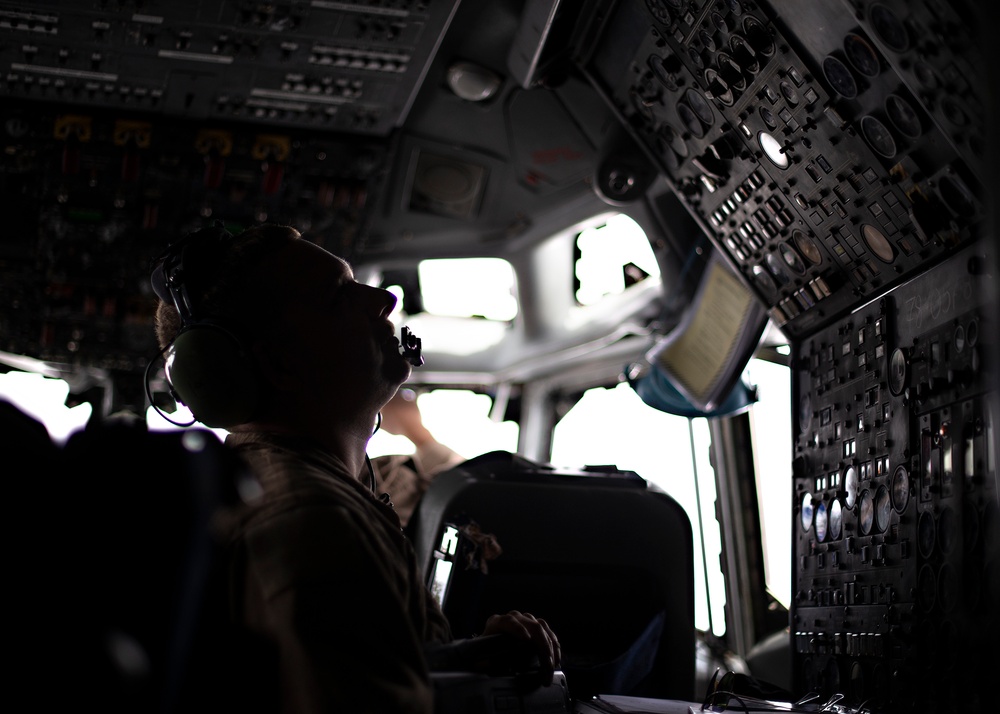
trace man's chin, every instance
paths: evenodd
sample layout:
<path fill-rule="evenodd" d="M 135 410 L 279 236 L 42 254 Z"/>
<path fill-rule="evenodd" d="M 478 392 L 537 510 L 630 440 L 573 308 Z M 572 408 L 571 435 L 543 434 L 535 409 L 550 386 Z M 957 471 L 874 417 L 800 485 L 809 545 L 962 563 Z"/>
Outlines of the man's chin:
<path fill-rule="evenodd" d="M 397 388 L 407 381 L 410 377 L 412 372 L 412 367 L 410 363 L 399 354 L 396 359 L 387 360 L 384 366 L 384 370 L 388 378 L 393 384 Z"/>

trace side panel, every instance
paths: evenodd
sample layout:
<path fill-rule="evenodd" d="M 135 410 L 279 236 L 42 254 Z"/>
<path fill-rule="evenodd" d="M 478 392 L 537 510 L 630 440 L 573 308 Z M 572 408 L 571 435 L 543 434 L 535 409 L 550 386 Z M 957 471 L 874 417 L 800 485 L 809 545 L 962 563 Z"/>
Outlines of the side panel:
<path fill-rule="evenodd" d="M 978 673 L 996 662 L 998 550 L 1000 535 L 987 363 L 995 352 L 995 319 L 984 296 L 986 253 L 973 248 L 962 252 L 928 274 L 903 285 L 795 346 L 794 393 L 798 411 L 794 429 L 794 564 L 792 626 L 797 681 L 803 691 L 846 692 L 856 703 L 869 699 L 899 711 L 937 711 L 948 702 L 973 701 L 984 685 Z"/>

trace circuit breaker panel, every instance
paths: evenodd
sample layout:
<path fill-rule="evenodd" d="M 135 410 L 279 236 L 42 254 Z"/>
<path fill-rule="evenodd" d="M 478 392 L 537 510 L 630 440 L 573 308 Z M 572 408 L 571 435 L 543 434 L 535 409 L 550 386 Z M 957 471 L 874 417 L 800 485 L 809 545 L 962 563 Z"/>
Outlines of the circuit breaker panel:
<path fill-rule="evenodd" d="M 869 699 L 899 711 L 922 711 L 967 698 L 983 688 L 979 671 L 968 664 L 995 661 L 998 540 L 1000 536 L 1000 511 L 997 507 L 993 407 L 985 364 L 995 349 L 996 322 L 988 304 L 983 303 L 984 252 L 969 248 L 932 271 L 892 291 L 803 342 L 795 353 L 794 527 L 795 531 L 792 630 L 798 680 L 809 690 L 848 692 L 857 703 Z"/>

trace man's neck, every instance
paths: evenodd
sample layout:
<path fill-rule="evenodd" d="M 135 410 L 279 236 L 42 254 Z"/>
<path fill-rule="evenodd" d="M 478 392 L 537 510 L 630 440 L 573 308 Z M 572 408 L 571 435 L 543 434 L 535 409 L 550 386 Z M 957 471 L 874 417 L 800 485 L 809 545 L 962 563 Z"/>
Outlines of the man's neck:
<path fill-rule="evenodd" d="M 245 432 L 265 432 L 290 435 L 306 438 L 341 461 L 351 474 L 355 474 L 359 481 L 365 482 L 368 476 L 365 460 L 367 444 L 371 434 L 369 430 L 353 428 L 346 426 L 320 429 L 315 426 L 317 421 L 298 426 L 283 420 L 268 420 L 260 419 L 231 429 L 234 433 Z"/>

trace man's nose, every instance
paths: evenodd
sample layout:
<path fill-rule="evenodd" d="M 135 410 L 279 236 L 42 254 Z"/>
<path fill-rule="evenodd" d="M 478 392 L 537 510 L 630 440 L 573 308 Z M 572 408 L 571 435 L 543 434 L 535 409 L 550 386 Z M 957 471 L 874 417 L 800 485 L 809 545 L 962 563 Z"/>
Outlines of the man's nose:
<path fill-rule="evenodd" d="M 378 312 L 379 317 L 387 317 L 391 314 L 397 303 L 397 297 L 391 292 L 381 288 L 371 287 L 371 300 Z"/>

